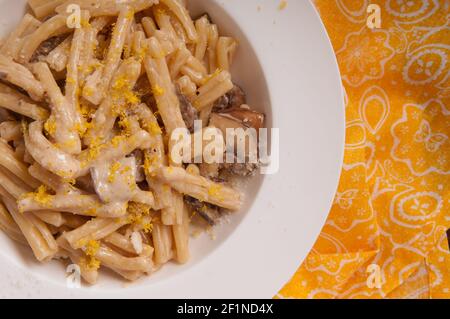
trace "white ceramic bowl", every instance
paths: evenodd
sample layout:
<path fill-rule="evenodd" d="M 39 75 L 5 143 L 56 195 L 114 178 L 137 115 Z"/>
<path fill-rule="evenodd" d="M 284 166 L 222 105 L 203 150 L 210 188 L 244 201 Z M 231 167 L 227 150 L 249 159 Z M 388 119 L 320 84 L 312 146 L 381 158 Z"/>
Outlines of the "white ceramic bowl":
<path fill-rule="evenodd" d="M 242 212 L 232 217 L 230 223 L 216 230 L 216 241 L 204 236 L 191 242 L 192 261 L 185 266 L 169 265 L 153 276 L 132 284 L 125 284 L 115 276 L 103 273 L 97 286 L 78 289 L 67 289 L 65 268 L 58 262 L 38 264 L 28 249 L 14 243 L 1 233 L 0 238 L 0 297 L 32 297 L 91 298 L 95 297 L 126 298 L 219 298 L 223 297 L 246 298 L 268 298 L 273 297 L 301 263 L 316 239 L 326 219 L 337 186 L 342 160 L 344 141 L 344 109 L 340 78 L 334 54 L 324 28 L 312 4 L 305 0 L 290 1 L 284 10 L 278 10 L 279 1 L 271 0 L 196 0 L 190 2 L 193 16 L 208 12 L 222 33 L 238 38 L 240 47 L 233 69 L 234 80 L 246 90 L 251 105 L 267 114 L 268 126 L 280 129 L 280 169 L 277 174 L 256 177 L 248 187 L 246 204 Z M 26 0 L 0 0 L 0 32 L 3 36 L 17 24 L 25 9 Z"/>

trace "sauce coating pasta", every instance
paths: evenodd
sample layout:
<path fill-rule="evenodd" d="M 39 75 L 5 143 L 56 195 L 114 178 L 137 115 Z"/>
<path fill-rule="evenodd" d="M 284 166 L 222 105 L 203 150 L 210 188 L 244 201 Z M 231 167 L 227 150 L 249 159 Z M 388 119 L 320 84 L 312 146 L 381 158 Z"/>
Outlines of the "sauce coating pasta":
<path fill-rule="evenodd" d="M 230 37 L 220 36 L 219 29 L 207 15 L 192 19 L 183 0 L 128 0 L 122 1 L 96 0 L 28 0 L 32 14 L 26 14 L 18 26 L 0 45 L 0 190 L 0 228 L 13 239 L 29 246 L 39 262 L 63 258 L 79 266 L 85 283 L 95 284 L 101 267 L 108 268 L 127 280 L 136 280 L 155 271 L 171 261 L 183 264 L 189 261 L 190 226 L 194 223 L 205 228 L 215 225 L 226 211 L 239 211 L 243 200 L 242 194 L 231 185 L 233 175 L 251 175 L 256 167 L 239 174 L 238 167 L 228 164 L 176 162 L 172 156 L 171 134 L 182 128 L 194 135 L 195 121 L 201 119 L 205 123 L 199 129 L 212 128 L 223 138 L 226 128 L 259 128 L 265 117 L 248 109 L 243 91 L 232 81 L 231 66 L 239 42 Z M 69 10 L 74 4 L 78 9 L 78 25 L 73 26 Z M 256 120 L 248 121 L 247 114 L 253 115 Z"/>

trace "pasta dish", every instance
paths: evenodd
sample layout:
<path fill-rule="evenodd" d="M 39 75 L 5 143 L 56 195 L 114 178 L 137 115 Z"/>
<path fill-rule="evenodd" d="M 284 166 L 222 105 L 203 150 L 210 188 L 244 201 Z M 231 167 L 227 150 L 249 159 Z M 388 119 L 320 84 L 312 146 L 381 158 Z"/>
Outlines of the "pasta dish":
<path fill-rule="evenodd" d="M 207 229 L 217 224 L 226 213 L 240 210 L 244 197 L 233 182 L 236 178 L 248 178 L 258 171 L 258 164 L 242 161 L 231 163 L 202 161 L 202 154 L 191 160 L 175 161 L 171 152 L 174 147 L 172 132 L 184 128 L 193 136 L 211 128 L 224 142 L 228 129 L 259 129 L 263 127 L 264 115 L 253 110 L 247 105 L 245 93 L 232 79 L 230 70 L 238 44 L 235 38 L 220 35 L 218 27 L 207 14 L 197 17 L 191 17 L 185 0 L 28 0 L 30 10 L 11 33 L 0 41 L 0 228 L 11 238 L 30 247 L 36 259 L 41 262 L 57 259 L 78 266 L 85 283 L 96 284 L 100 268 L 108 268 L 127 280 L 133 281 L 156 271 L 168 262 L 186 263 L 189 259 L 189 241 L 193 226 Z M 231 156 L 239 157 L 233 148 Z"/>

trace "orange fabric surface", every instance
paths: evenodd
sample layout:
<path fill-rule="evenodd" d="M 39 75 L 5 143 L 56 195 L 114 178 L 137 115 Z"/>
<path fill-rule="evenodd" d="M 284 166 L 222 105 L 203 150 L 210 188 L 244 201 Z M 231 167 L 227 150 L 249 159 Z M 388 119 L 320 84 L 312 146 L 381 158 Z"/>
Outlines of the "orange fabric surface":
<path fill-rule="evenodd" d="M 341 72 L 346 95 L 347 135 L 344 165 L 338 192 L 327 222 L 312 251 L 290 281 L 278 294 L 278 298 L 450 298 L 450 253 L 446 232 L 450 225 L 450 7 L 449 0 L 387 0 L 369 1 L 381 8 L 381 28 L 371 30 L 366 26 L 368 0 L 315 0 L 316 4 L 334 46 Z"/>

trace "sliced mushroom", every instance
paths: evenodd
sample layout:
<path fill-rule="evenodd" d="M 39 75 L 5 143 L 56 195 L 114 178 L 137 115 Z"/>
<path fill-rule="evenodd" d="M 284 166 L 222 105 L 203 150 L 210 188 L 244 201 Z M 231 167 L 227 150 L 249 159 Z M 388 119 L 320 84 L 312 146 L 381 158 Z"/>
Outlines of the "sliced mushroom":
<path fill-rule="evenodd" d="M 239 108 L 241 105 L 246 104 L 246 96 L 244 92 L 240 86 L 234 85 L 233 89 L 223 96 L 216 101 L 213 108 L 213 112 L 221 112 L 227 110 L 231 108 Z"/>
<path fill-rule="evenodd" d="M 264 115 L 246 108 L 235 108 L 221 114 L 213 113 L 211 117 L 210 124 L 211 126 L 215 126 L 223 132 L 224 136 L 227 136 L 226 131 L 229 128 L 238 129 L 240 128 L 245 130 L 251 128 L 258 129 L 263 127 Z M 236 154 L 234 154 L 234 163 L 225 163 L 221 165 L 220 170 L 221 175 L 229 176 L 230 175 L 246 177 L 249 176 L 253 176 L 257 171 L 259 167 L 259 164 L 250 162 L 249 157 L 249 143 L 246 139 L 246 147 L 247 157 L 245 163 L 238 163 Z M 235 140 L 235 145 L 237 145 L 237 140 Z"/>
<path fill-rule="evenodd" d="M 247 177 L 254 176 L 259 168 L 259 164 L 251 163 L 240 163 L 234 162 L 236 163 L 225 163 L 221 165 L 220 172 L 222 176 L 233 175 L 243 177 Z"/>
<path fill-rule="evenodd" d="M 210 13 L 205 12 L 201 14 L 196 18 L 193 20 L 195 21 L 204 17 L 206 17 L 208 21 L 208 22 L 212 24 L 213 22 L 212 18 L 211 17 L 209 14 Z"/>
<path fill-rule="evenodd" d="M 134 90 L 139 96 L 144 97 L 148 95 L 152 95 L 152 93 L 151 86 L 147 77 L 148 76 L 141 76 L 136 83 L 135 87 L 134 85 Z"/>
<path fill-rule="evenodd" d="M 221 114 L 225 114 L 233 118 L 242 122 L 244 126 L 249 127 L 251 127 L 257 130 L 258 130 L 263 127 L 264 120 L 265 118 L 264 114 L 248 109 L 250 108 L 241 107 L 245 105 L 242 105 L 242 106 L 238 108 L 233 108 L 225 111 Z"/>
<path fill-rule="evenodd" d="M 45 57 L 46 56 L 62 42 L 63 42 L 66 36 L 67 35 L 58 35 L 60 36 L 55 36 L 48 39 L 41 43 L 34 53 L 31 60 L 33 62 L 39 61 L 41 57 Z"/>
<path fill-rule="evenodd" d="M 222 217 L 221 210 L 219 207 L 206 203 L 201 202 L 193 197 L 185 196 L 184 200 L 187 205 L 210 225 L 212 226 L 217 225 L 221 217 Z"/>
<path fill-rule="evenodd" d="M 192 133 L 194 132 L 194 123 L 198 118 L 198 112 L 192 105 L 190 101 L 186 96 L 182 94 L 177 90 L 177 94 L 180 104 L 180 108 L 182 115 L 184 121 L 188 130 Z"/>
<path fill-rule="evenodd" d="M 210 122 L 209 125 L 213 127 L 215 127 L 221 130 L 223 134 L 223 136 L 226 136 L 226 132 L 227 128 L 237 129 L 240 128 L 244 129 L 246 128 L 244 124 L 240 121 L 225 114 L 213 113 L 212 113 L 210 118 Z"/>

